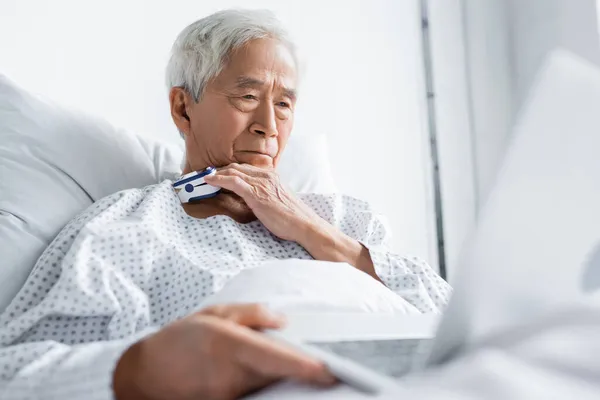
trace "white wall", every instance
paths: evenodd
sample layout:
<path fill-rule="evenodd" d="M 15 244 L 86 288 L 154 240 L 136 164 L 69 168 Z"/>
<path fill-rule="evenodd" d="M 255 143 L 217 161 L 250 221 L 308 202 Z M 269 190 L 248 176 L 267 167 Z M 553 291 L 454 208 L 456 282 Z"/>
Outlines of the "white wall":
<path fill-rule="evenodd" d="M 273 9 L 295 35 L 308 63 L 300 100 L 295 134 L 326 133 L 329 137 L 334 174 L 342 191 L 367 199 L 388 216 L 396 235 L 395 245 L 399 251 L 420 254 L 436 264 L 436 250 L 431 197 L 428 142 L 425 134 L 424 101 L 418 0 L 332 1 L 285 2 L 270 0 L 205 1 L 189 0 L 150 2 L 139 0 L 91 2 L 70 0 L 4 0 L 1 7 L 0 22 L 0 71 L 24 86 L 64 103 L 104 116 L 116 125 L 171 141 L 179 140 L 170 120 L 163 76 L 169 49 L 178 32 L 187 24 L 218 9 L 235 6 Z M 356 182 L 367 182 L 366 189 Z"/>
<path fill-rule="evenodd" d="M 509 17 L 505 2 L 494 0 L 429 0 L 433 70 L 438 144 L 440 164 L 442 202 L 444 219 L 444 235 L 448 276 L 452 282 L 453 271 L 457 268 L 461 251 L 475 223 L 480 205 L 492 185 L 494 176 L 501 161 L 506 138 L 512 123 L 513 108 L 512 71 L 510 52 Z"/>
<path fill-rule="evenodd" d="M 465 42 L 464 16 L 460 0 L 429 0 L 428 6 L 435 113 L 442 199 L 444 236 L 447 276 L 451 280 L 459 259 L 461 248 L 474 222 L 477 209 L 475 183 L 473 174 L 474 168 L 472 129 L 470 115 L 469 75 L 466 66 L 467 49 Z"/>

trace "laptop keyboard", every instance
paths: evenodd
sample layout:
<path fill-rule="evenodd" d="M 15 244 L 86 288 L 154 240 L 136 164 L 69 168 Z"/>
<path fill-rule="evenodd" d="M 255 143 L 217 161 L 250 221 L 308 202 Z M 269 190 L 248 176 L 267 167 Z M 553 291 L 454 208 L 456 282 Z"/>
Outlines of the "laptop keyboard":
<path fill-rule="evenodd" d="M 424 357 L 428 354 L 433 343 L 432 339 L 394 339 L 392 340 L 361 341 L 321 342 L 311 342 L 310 344 L 323 350 L 331 352 L 354 361 L 378 372 L 395 378 L 399 378 L 409 373 L 413 365 L 413 361 L 417 358 Z"/>

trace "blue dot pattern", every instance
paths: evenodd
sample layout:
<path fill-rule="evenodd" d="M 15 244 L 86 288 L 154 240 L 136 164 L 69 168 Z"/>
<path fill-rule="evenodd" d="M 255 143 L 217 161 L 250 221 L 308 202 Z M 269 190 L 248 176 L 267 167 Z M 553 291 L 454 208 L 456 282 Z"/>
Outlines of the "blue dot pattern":
<path fill-rule="evenodd" d="M 130 189 L 104 198 L 79 215 L 64 228 L 41 256 L 20 292 L 0 317 L 0 399 L 34 399 L 43 392 L 43 399 L 112 399 L 111 378 L 114 367 L 123 351 L 134 342 L 167 324 L 197 310 L 203 299 L 219 290 L 241 270 L 255 267 L 265 261 L 279 259 L 312 259 L 306 250 L 296 243 L 279 239 L 273 235 L 258 221 L 242 225 L 225 216 L 215 216 L 204 219 L 192 218 L 185 213 L 169 181 L 141 189 Z M 377 273 L 387 286 L 422 312 L 440 312 L 448 301 L 452 288 L 419 258 L 396 256 L 386 246 L 389 232 L 382 218 L 372 212 L 367 204 L 347 196 L 304 194 L 299 197 L 321 217 L 362 243 L 369 249 Z"/>

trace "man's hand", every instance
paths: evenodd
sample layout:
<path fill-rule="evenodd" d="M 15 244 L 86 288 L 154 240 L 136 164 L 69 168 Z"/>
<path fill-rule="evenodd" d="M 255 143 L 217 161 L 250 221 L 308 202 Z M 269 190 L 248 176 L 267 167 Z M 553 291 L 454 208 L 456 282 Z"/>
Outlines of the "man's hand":
<path fill-rule="evenodd" d="M 241 164 L 233 163 L 221 169 L 214 175 L 205 177 L 205 181 L 212 185 L 220 187 L 235 193 L 242 198 L 255 215 L 271 233 L 282 239 L 301 243 L 306 234 L 309 227 L 316 224 L 325 222 L 309 207 L 301 201 L 281 183 L 277 171 L 260 168 L 247 164 Z"/>
<path fill-rule="evenodd" d="M 325 385 L 333 384 L 335 380 L 322 363 L 270 339 L 254 329 L 272 329 L 281 327 L 282 321 L 260 305 L 229 305 L 212 307 L 175 322 L 129 348 L 121 358 L 115 370 L 113 385 L 116 399 L 155 400 L 167 399 L 171 400 L 186 399 L 227 400 L 234 399 L 264 387 L 280 379 L 289 378 L 306 382 Z"/>
<path fill-rule="evenodd" d="M 294 241 L 302 246 L 317 260 L 340 262 L 346 262 L 381 282 L 376 272 L 369 252 L 363 245 L 320 217 L 309 207 L 297 198 L 283 186 L 277 173 L 273 170 L 267 170 L 247 164 L 239 164 L 233 163 L 220 170 L 214 175 L 205 177 L 207 183 L 232 191 L 242 198 L 256 216 L 270 232 L 282 239 Z"/>

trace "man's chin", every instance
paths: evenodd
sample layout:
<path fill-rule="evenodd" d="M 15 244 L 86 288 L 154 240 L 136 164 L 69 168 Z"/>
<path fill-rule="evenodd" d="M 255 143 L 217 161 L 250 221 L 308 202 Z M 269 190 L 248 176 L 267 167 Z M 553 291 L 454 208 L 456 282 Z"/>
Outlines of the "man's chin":
<path fill-rule="evenodd" d="M 240 152 L 235 155 L 235 158 L 238 163 L 245 164 L 249 164 L 258 168 L 271 169 L 274 167 L 273 158 L 267 155 L 262 154 L 258 153 L 244 152 Z"/>

